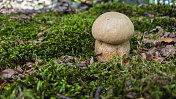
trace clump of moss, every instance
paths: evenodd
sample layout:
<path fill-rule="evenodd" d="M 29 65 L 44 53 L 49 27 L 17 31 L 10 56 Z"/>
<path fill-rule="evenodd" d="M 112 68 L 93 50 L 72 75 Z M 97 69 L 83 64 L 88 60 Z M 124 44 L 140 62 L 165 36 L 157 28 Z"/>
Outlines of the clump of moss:
<path fill-rule="evenodd" d="M 7 98 L 61 98 L 56 94 L 61 94 L 68 97 L 75 98 L 91 98 L 95 97 L 95 94 L 98 87 L 102 86 L 103 88 L 100 94 L 100 98 L 139 98 L 143 97 L 148 98 L 176 98 L 176 92 L 175 80 L 176 70 L 175 68 L 176 62 L 175 56 L 168 61 L 161 63 L 151 60 L 152 61 L 143 60 L 139 52 L 142 46 L 137 43 L 142 43 L 142 39 L 146 34 L 143 36 L 134 35 L 131 40 L 131 51 L 129 59 L 130 65 L 128 67 L 124 61 L 128 58 L 113 59 L 110 63 L 100 63 L 94 62 L 91 64 L 86 64 L 81 67 L 75 64 L 71 65 L 65 64 L 59 64 L 55 62 L 55 59 L 60 57 L 63 55 L 70 55 L 84 58 L 90 58 L 90 56 L 94 56 L 94 39 L 91 33 L 91 27 L 95 19 L 101 14 L 108 11 L 117 11 L 125 14 L 129 16 L 133 23 L 136 31 L 140 31 L 142 33 L 147 32 L 159 25 L 165 30 L 170 32 L 174 31 L 176 26 L 175 19 L 167 17 L 162 19 L 161 16 L 169 15 L 164 11 L 173 11 L 173 8 L 168 6 L 154 5 L 149 5 L 149 8 L 145 7 L 141 7 L 117 3 L 112 3 L 110 4 L 103 4 L 97 5 L 88 11 L 79 12 L 75 14 L 60 15 L 52 12 L 34 15 L 27 19 L 19 18 L 22 16 L 16 15 L 17 19 L 11 18 L 7 16 L 0 15 L 1 24 L 0 31 L 0 64 L 1 70 L 8 68 L 14 68 L 19 65 L 23 68 L 25 68 L 27 62 L 34 62 L 38 59 L 42 59 L 46 64 L 34 66 L 35 73 L 26 73 L 26 77 L 18 75 L 17 79 L 12 83 L 7 79 L 7 84 L 0 92 L 0 98 Z M 154 14 L 155 16 L 151 18 L 145 15 L 144 12 Z M 155 13 L 160 8 L 164 9 L 161 12 Z M 40 38 L 39 33 L 41 33 L 44 38 Z M 1 83 L 5 80 L 0 80 Z M 153 13 L 151 9 L 154 9 Z"/>
<path fill-rule="evenodd" d="M 71 14 L 62 16 L 63 17 L 57 17 L 56 13 L 54 17 L 52 14 L 54 13 L 52 13 L 48 15 L 43 15 L 43 17 L 36 15 L 29 19 L 11 19 L 7 18 L 3 20 L 3 27 L 0 32 L 1 34 L 1 41 L 3 42 L 1 46 L 2 47 L 1 52 L 5 52 L 2 55 L 1 61 L 1 65 L 9 63 L 8 65 L 12 65 L 13 63 L 23 65 L 25 62 L 33 60 L 33 62 L 36 54 L 39 58 L 47 61 L 53 58 L 57 58 L 63 55 L 67 55 L 82 56 L 84 57 L 93 55 L 93 53 L 88 53 L 93 50 L 93 40 L 94 40 L 91 33 L 91 26 L 93 22 L 93 20 L 87 18 L 79 15 L 78 14 L 72 15 Z M 39 42 L 41 38 L 36 35 L 42 32 L 44 35 L 44 40 L 40 42 Z M 23 60 L 23 63 L 19 63 L 22 62 Z M 5 50 L 2 49 L 7 49 Z"/>

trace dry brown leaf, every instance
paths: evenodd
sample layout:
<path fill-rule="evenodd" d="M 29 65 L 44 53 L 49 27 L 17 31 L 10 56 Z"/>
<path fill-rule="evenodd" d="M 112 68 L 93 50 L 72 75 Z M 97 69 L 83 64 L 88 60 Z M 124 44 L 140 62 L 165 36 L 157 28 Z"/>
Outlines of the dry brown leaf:
<path fill-rule="evenodd" d="M 174 38 L 164 38 L 162 39 L 161 39 L 157 42 L 161 43 L 164 42 L 169 43 L 174 42 Z"/>
<path fill-rule="evenodd" d="M 167 45 L 166 47 L 161 49 L 160 52 L 161 56 L 166 57 L 172 57 L 176 52 L 176 50 L 174 46 L 172 45 Z"/>
<path fill-rule="evenodd" d="M 15 70 L 13 69 L 8 69 L 10 68 L 3 70 L 2 73 L 4 73 L 0 75 L 0 78 L 3 78 L 1 79 L 6 78 L 12 78 L 12 77 L 15 72 Z"/>
<path fill-rule="evenodd" d="M 128 66 L 129 66 L 130 60 L 129 56 L 127 59 L 126 57 L 123 61 L 124 64 Z"/>

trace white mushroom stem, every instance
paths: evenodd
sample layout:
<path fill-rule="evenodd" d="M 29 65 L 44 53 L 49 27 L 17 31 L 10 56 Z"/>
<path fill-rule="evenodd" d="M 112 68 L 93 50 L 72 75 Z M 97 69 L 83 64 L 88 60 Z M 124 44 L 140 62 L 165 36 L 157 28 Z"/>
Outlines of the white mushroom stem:
<path fill-rule="evenodd" d="M 102 54 L 98 56 L 98 60 L 101 61 L 107 62 L 108 61 L 113 58 L 113 56 L 114 54 L 116 58 L 123 57 L 125 55 L 127 55 L 128 56 L 130 52 L 130 45 L 129 41 L 123 42 L 125 43 L 117 44 L 111 44 L 105 43 L 101 41 L 96 40 L 95 43 L 95 50 L 96 54 L 98 54 L 102 53 Z"/>
<path fill-rule="evenodd" d="M 106 12 L 98 17 L 94 22 L 92 28 L 92 34 L 95 39 L 96 39 L 95 44 L 95 48 L 96 54 L 98 54 L 103 53 L 99 56 L 98 57 L 98 61 L 110 61 L 115 54 L 116 59 L 117 58 L 122 57 L 125 55 L 127 55 L 128 57 L 130 50 L 130 45 L 129 40 L 134 33 L 134 28 L 133 24 L 129 18 L 125 15 L 121 13 L 115 12 Z"/>

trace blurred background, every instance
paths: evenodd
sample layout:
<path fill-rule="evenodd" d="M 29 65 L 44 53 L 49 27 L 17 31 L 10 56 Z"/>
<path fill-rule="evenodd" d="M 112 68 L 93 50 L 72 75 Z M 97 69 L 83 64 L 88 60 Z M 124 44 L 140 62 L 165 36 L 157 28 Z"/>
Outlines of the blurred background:
<path fill-rule="evenodd" d="M 129 4 L 135 5 L 152 4 L 158 4 L 167 5 L 176 6 L 176 0 L 0 0 L 0 13 L 12 13 L 12 12 L 21 10 L 25 10 L 25 11 L 21 11 L 26 13 L 26 9 L 29 12 L 35 11 L 34 10 L 48 9 L 53 10 L 59 12 L 64 12 L 77 11 L 81 9 L 83 10 L 87 10 L 93 6 L 97 4 L 107 3 L 118 2 Z M 28 10 L 33 10 L 31 11 Z"/>

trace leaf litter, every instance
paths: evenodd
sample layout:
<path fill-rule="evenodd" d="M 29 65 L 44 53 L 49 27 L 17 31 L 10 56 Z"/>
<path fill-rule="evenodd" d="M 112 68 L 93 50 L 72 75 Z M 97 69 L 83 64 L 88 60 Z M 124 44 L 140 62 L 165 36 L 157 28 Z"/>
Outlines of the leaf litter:
<path fill-rule="evenodd" d="M 152 60 L 152 59 L 156 61 L 157 62 L 162 62 L 168 58 L 173 58 L 176 52 L 176 45 L 175 47 L 176 41 L 176 34 L 175 30 L 174 32 L 165 32 L 160 26 L 156 26 L 156 28 L 151 30 L 151 31 L 143 33 L 145 34 L 142 40 L 142 41 L 145 46 L 144 48 L 140 49 L 141 51 L 141 56 L 143 60 Z M 155 31 L 158 30 L 157 32 Z"/>

